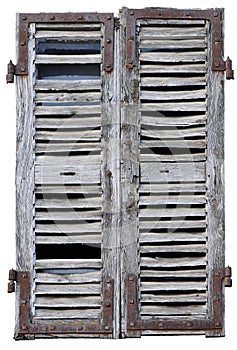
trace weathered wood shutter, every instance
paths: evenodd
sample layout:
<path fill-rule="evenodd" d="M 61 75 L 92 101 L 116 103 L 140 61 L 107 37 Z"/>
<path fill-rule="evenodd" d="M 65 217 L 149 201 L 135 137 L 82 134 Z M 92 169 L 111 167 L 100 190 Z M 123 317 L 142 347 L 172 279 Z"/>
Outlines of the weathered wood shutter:
<path fill-rule="evenodd" d="M 131 10 L 124 8 L 120 13 L 120 21 L 114 19 L 112 14 L 19 14 L 18 19 L 18 62 L 16 66 L 9 65 L 8 81 L 13 80 L 13 73 L 17 75 L 17 272 L 11 271 L 10 280 L 17 279 L 17 314 L 15 335 L 17 339 L 52 336 L 134 337 L 150 334 L 205 334 L 210 337 L 224 335 L 224 312 L 223 285 L 229 285 L 230 270 L 225 268 L 224 243 L 223 113 L 224 109 L 223 81 L 225 69 L 227 78 L 232 78 L 231 61 L 223 61 L 223 10 L 193 10 L 155 9 Z"/>

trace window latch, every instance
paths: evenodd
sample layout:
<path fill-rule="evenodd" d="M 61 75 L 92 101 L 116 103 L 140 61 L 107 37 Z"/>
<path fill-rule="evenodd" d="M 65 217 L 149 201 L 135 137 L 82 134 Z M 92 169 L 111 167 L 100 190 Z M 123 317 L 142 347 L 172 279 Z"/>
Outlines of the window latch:
<path fill-rule="evenodd" d="M 6 81 L 8 83 L 14 83 L 15 67 L 16 66 L 12 63 L 11 59 L 7 66 L 7 70 Z"/>
<path fill-rule="evenodd" d="M 13 269 L 12 268 L 9 272 L 9 278 L 8 289 L 8 293 L 12 293 L 15 292 L 15 283 L 17 280 L 17 271 L 16 271 Z"/>

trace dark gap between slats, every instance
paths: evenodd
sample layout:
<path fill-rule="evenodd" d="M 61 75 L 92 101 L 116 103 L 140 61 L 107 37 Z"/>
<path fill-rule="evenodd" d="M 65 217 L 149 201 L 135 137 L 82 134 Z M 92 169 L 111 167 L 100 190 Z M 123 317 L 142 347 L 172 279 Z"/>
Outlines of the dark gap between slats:
<path fill-rule="evenodd" d="M 101 259 L 101 249 L 99 245 L 95 246 L 97 244 L 36 244 L 36 260 L 47 259 Z"/>

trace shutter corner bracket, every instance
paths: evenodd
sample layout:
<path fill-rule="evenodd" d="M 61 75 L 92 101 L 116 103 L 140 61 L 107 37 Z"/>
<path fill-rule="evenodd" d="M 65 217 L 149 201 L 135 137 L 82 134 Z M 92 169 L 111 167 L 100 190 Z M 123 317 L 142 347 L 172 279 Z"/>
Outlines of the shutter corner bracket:
<path fill-rule="evenodd" d="M 24 14 L 20 13 L 19 16 L 18 39 L 18 61 L 14 68 L 14 72 L 12 72 L 13 65 L 11 69 L 7 76 L 7 82 L 12 83 L 14 82 L 14 75 L 25 76 L 23 75 L 28 75 L 28 28 L 30 23 L 94 23 L 100 23 L 104 24 L 104 63 L 103 67 L 106 72 L 111 72 L 113 69 L 114 60 L 113 59 L 114 33 L 114 15 L 111 13 L 46 13 L 34 14 L 32 13 Z"/>

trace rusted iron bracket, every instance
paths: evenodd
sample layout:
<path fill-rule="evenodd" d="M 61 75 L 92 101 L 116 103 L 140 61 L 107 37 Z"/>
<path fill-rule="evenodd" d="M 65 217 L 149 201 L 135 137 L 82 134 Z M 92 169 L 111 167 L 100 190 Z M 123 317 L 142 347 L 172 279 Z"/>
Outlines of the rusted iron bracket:
<path fill-rule="evenodd" d="M 103 66 L 105 71 L 109 72 L 113 70 L 113 56 L 114 34 L 114 15 L 111 13 L 43 13 L 35 14 L 29 13 L 31 14 L 19 14 L 18 42 L 18 61 L 14 69 L 14 73 L 10 69 L 8 80 L 9 83 L 13 82 L 12 74 L 23 76 L 28 74 L 28 29 L 30 23 L 48 23 L 49 25 L 52 23 L 100 23 L 104 24 L 104 62 Z"/>
<path fill-rule="evenodd" d="M 49 321 L 48 324 L 33 323 L 32 317 L 30 315 L 30 276 L 28 271 L 21 271 L 17 272 L 11 269 L 10 274 L 11 280 L 9 281 L 15 280 L 19 286 L 19 330 L 15 338 L 16 340 L 29 339 L 33 339 L 37 336 L 44 335 L 71 334 L 76 334 L 80 335 L 88 334 L 103 335 L 103 337 L 111 337 L 113 326 L 112 324 L 113 320 L 113 280 L 109 277 L 104 278 L 102 285 L 102 293 L 103 297 L 102 308 L 102 319 L 96 319 L 78 320 L 74 323 L 62 323 Z"/>
<path fill-rule="evenodd" d="M 227 80 L 231 80 L 232 79 L 233 81 L 234 77 L 234 70 L 232 68 L 232 61 L 228 56 L 227 59 L 225 63 L 226 77 Z"/>
<path fill-rule="evenodd" d="M 126 52 L 127 58 L 126 56 L 127 67 L 131 69 L 137 65 L 136 40 L 136 23 L 138 19 L 174 19 L 209 20 L 211 25 L 211 34 L 212 56 L 212 71 L 226 71 L 226 64 L 223 58 L 223 25 L 224 9 L 193 10 L 188 10 L 165 8 L 145 8 L 143 9 L 126 9 L 126 35 L 127 47 Z M 229 74 L 229 71 L 226 79 L 232 79 Z"/>
<path fill-rule="evenodd" d="M 228 268 L 213 271 L 212 276 L 213 281 L 212 285 L 213 291 L 213 315 L 212 319 L 200 320 L 201 319 L 183 320 L 169 320 L 160 318 L 153 318 L 145 320 L 141 318 L 139 314 L 137 290 L 137 276 L 133 274 L 128 274 L 127 279 L 127 333 L 132 336 L 135 331 L 152 330 L 159 332 L 170 331 L 202 331 L 205 333 L 212 334 L 221 333 L 223 326 L 223 316 L 222 312 L 223 308 L 222 306 L 223 300 L 223 286 L 231 286 L 231 267 L 226 267 Z"/>

